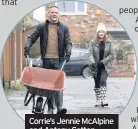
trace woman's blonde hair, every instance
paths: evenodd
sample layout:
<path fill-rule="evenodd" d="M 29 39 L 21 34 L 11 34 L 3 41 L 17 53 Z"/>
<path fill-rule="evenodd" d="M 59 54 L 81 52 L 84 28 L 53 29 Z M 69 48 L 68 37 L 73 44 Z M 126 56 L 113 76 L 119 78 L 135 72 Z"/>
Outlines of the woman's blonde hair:
<path fill-rule="evenodd" d="M 94 41 L 99 42 L 100 42 L 100 39 L 98 35 L 98 31 L 94 37 Z M 107 33 L 105 33 L 105 35 L 103 39 L 104 43 L 106 41 L 108 36 L 107 37 Z"/>

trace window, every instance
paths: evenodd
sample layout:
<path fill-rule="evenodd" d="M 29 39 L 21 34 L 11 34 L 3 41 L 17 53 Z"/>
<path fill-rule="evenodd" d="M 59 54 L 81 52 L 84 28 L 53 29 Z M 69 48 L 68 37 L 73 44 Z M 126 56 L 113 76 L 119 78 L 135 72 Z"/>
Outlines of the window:
<path fill-rule="evenodd" d="M 87 55 L 88 54 L 85 50 L 84 52 L 80 52 L 79 56 L 81 57 Z"/>
<path fill-rule="evenodd" d="M 74 1 L 63 1 L 61 2 L 56 2 L 56 5 L 59 7 L 61 15 L 80 15 L 78 14 L 82 15 L 86 15 L 87 13 L 87 7 L 86 3 Z"/>
<path fill-rule="evenodd" d="M 72 51 L 71 58 L 75 58 L 79 57 L 80 52 L 78 51 Z"/>
<path fill-rule="evenodd" d="M 77 58 L 82 57 L 86 55 L 88 55 L 88 51 L 82 51 L 76 50 L 72 50 L 71 58 Z"/>

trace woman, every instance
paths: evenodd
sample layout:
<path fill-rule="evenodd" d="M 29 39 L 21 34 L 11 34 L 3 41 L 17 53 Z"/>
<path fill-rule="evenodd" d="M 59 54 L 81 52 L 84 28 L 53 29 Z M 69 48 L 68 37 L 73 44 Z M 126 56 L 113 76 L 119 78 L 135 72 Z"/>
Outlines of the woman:
<path fill-rule="evenodd" d="M 94 106 L 100 106 L 105 107 L 103 106 L 108 106 L 108 103 L 106 101 L 107 83 L 107 78 L 110 72 L 111 72 L 112 66 L 112 62 L 114 57 L 112 44 L 110 40 L 108 40 L 107 35 L 106 28 L 104 24 L 100 22 L 97 28 L 96 38 L 94 40 L 90 41 L 89 48 L 89 54 L 90 68 L 92 72 L 93 78 L 94 76 L 95 88 L 94 88 L 96 99 L 96 105 Z"/>

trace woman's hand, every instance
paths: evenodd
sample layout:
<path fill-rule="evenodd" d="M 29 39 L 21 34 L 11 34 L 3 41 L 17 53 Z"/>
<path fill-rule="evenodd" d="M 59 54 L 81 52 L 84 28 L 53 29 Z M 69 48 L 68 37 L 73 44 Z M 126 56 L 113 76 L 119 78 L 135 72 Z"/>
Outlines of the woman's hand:
<path fill-rule="evenodd" d="M 97 63 L 93 63 L 89 65 L 91 69 L 93 69 L 97 67 Z"/>
<path fill-rule="evenodd" d="M 104 65 L 102 61 L 99 61 L 97 64 L 98 68 L 104 67 Z"/>

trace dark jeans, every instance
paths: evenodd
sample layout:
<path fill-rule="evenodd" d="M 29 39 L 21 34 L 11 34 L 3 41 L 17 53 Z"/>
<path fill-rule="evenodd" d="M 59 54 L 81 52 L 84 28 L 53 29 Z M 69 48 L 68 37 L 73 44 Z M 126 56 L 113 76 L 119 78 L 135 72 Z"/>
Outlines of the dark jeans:
<path fill-rule="evenodd" d="M 97 77 L 94 77 L 95 84 L 95 88 L 100 88 L 102 86 L 107 86 L 107 82 L 106 84 L 108 74 L 107 73 L 105 70 L 105 68 L 101 67 L 103 68 L 98 68 L 98 72 Z"/>
<path fill-rule="evenodd" d="M 51 95 L 48 101 L 48 110 L 53 109 L 54 109 L 55 105 L 59 111 L 62 107 L 63 103 L 63 91 L 56 91 L 52 97 Z M 48 59 L 44 58 L 43 61 L 43 68 L 49 69 L 53 69 L 57 70 L 61 68 L 63 62 L 60 62 L 59 59 Z"/>

